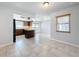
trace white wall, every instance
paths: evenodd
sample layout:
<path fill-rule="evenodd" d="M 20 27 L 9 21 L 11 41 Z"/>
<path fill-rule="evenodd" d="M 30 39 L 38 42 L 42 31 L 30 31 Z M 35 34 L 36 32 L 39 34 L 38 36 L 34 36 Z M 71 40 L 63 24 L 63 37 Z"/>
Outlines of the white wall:
<path fill-rule="evenodd" d="M 41 22 L 41 32 L 45 37 L 50 38 L 51 38 L 51 22 L 49 21 L 45 21 Z"/>
<path fill-rule="evenodd" d="M 26 13 L 26 15 L 23 11 L 13 10 L 9 9 L 11 8 L 0 7 L 0 46 L 3 45 L 5 45 L 13 42 L 13 14 L 15 13 L 20 14 L 24 16 L 25 16 L 29 15 Z"/>
<path fill-rule="evenodd" d="M 79 45 L 79 6 L 75 6 L 77 7 L 73 7 L 65 9 L 60 11 L 55 11 L 57 12 L 52 13 L 51 17 L 52 21 L 52 25 L 51 23 L 52 29 L 51 28 L 52 34 L 52 39 L 63 41 L 70 43 Z M 71 20 L 70 18 L 71 24 L 71 33 L 68 33 L 56 32 L 56 16 L 62 15 L 65 14 L 66 14 L 69 13 L 71 14 Z"/>
<path fill-rule="evenodd" d="M 51 28 L 51 22 L 49 21 L 45 21 L 41 22 L 41 32 L 46 34 L 50 34 L 51 30 L 50 32 Z"/>
<path fill-rule="evenodd" d="M 50 16 L 43 16 L 43 18 L 41 20 L 41 33 L 45 35 L 49 38 L 51 38 L 51 20 Z"/>
<path fill-rule="evenodd" d="M 77 26 L 78 30 L 77 29 L 78 33 L 77 36 L 79 41 L 79 6 L 77 10 L 78 12 L 77 11 L 78 16 L 77 14 L 78 18 L 77 17 L 78 21 L 77 19 L 77 24 L 78 28 Z"/>

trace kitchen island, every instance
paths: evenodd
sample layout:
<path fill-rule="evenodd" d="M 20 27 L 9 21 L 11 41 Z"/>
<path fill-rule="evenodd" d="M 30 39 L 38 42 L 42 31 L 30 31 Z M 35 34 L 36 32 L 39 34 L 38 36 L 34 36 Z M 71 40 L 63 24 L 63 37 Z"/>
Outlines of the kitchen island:
<path fill-rule="evenodd" d="M 35 31 L 33 30 L 24 30 L 25 38 L 31 38 L 35 36 Z"/>

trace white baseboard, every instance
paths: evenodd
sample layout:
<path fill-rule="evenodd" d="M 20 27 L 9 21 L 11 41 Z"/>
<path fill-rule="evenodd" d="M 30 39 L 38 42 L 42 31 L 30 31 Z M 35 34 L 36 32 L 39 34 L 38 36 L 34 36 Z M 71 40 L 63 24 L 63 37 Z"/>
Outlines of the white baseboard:
<path fill-rule="evenodd" d="M 0 49 L 1 48 L 5 47 L 12 44 L 14 43 L 8 43 L 6 44 L 0 45 Z"/>
<path fill-rule="evenodd" d="M 73 46 L 79 48 L 79 45 L 68 42 L 63 41 L 55 39 L 50 39 L 53 40 L 57 41 L 61 43 L 62 43 Z"/>

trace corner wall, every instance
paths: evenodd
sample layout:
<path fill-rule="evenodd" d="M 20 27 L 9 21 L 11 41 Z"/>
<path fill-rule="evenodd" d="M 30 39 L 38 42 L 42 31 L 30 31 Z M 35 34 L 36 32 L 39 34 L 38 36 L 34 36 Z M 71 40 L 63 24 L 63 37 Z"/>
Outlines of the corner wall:
<path fill-rule="evenodd" d="M 63 9 L 63 10 L 52 13 L 51 17 L 52 23 L 51 22 L 52 30 L 51 28 L 52 33 L 51 36 L 52 34 L 52 39 L 66 42 L 73 44 L 79 45 L 79 5 L 76 5 L 78 6 L 67 8 L 68 9 Z M 56 32 L 56 16 L 63 15 L 61 14 L 66 14 L 69 13 L 71 14 L 71 20 L 70 18 L 71 24 L 71 33 L 68 33 Z"/>

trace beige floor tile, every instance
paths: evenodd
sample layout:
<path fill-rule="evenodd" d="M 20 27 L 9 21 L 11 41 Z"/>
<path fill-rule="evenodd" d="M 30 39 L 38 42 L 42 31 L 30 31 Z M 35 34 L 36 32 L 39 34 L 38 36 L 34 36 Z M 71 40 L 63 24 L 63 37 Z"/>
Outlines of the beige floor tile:
<path fill-rule="evenodd" d="M 79 57 L 79 48 L 69 45 L 62 43 L 52 40 L 51 40 L 48 38 L 44 36 L 44 37 L 39 34 L 38 36 L 38 34 L 34 37 L 36 38 L 27 39 L 23 36 L 18 36 L 17 39 L 16 43 L 2 48 L 0 48 L 0 57 L 77 57 L 75 56 Z"/>

